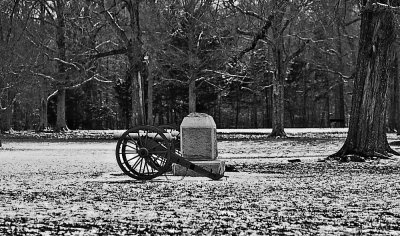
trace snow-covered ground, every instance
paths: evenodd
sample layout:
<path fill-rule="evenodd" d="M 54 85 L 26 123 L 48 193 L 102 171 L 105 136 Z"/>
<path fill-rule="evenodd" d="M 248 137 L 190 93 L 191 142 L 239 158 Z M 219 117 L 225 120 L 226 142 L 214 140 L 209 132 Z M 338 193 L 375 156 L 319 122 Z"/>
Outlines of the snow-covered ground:
<path fill-rule="evenodd" d="M 0 156 L 0 235 L 191 235 L 363 235 L 400 235 L 400 210 L 399 189 L 400 161 L 396 158 L 388 161 L 359 163 L 318 162 L 318 160 L 339 149 L 344 138 L 323 138 L 299 138 L 276 140 L 252 140 L 222 141 L 218 143 L 220 155 L 227 163 L 236 167 L 239 173 L 229 173 L 220 181 L 211 181 L 205 178 L 160 177 L 151 181 L 136 181 L 122 175 L 114 156 L 115 140 L 94 142 L 15 141 L 4 140 Z M 288 163 L 294 157 L 302 160 L 297 163 Z"/>

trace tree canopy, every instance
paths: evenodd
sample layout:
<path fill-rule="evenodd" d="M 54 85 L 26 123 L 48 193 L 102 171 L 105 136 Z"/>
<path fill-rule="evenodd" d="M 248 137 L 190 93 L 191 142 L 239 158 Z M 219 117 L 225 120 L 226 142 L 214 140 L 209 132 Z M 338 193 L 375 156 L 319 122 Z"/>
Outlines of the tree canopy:
<path fill-rule="evenodd" d="M 284 0 L 244 1 L 223 0 L 219 1 L 199 0 L 123 1 L 98 0 L 94 1 L 56 0 L 7 1 L 0 2 L 0 108 L 1 130 L 20 129 L 52 129 L 56 130 L 79 129 L 114 129 L 125 128 L 138 124 L 178 124 L 189 112 L 198 111 L 213 115 L 219 128 L 260 127 L 272 127 L 276 136 L 285 136 L 284 127 L 343 127 L 349 124 L 350 105 L 356 66 L 362 7 L 357 1 L 344 0 L 332 1 Z M 388 105 L 388 119 L 398 112 L 398 90 L 392 90 Z M 396 121 L 388 122 L 392 130 L 398 130 Z M 391 68 L 399 67 L 393 63 Z"/>

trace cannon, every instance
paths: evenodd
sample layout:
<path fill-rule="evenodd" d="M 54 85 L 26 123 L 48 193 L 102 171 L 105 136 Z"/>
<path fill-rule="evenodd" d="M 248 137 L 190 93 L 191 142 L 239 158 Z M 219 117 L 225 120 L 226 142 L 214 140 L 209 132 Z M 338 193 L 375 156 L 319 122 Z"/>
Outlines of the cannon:
<path fill-rule="evenodd" d="M 170 127 L 164 128 L 152 126 L 137 126 L 126 131 L 119 137 L 116 148 L 116 157 L 118 165 L 125 174 L 137 180 L 150 180 L 171 171 L 173 162 L 194 171 L 202 176 L 217 180 L 221 179 L 223 175 L 219 173 L 214 173 L 203 168 L 187 160 L 181 155 L 179 147 L 179 132 L 175 129 Z"/>

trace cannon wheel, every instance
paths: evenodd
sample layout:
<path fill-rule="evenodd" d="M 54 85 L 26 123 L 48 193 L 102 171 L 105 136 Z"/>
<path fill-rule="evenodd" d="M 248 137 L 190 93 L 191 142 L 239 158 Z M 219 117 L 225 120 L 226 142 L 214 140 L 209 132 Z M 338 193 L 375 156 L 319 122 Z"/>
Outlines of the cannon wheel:
<path fill-rule="evenodd" d="M 172 164 L 170 156 L 171 156 L 171 141 L 167 139 L 164 134 L 164 130 L 151 126 L 140 126 L 128 130 L 122 134 L 117 143 L 116 152 L 116 158 L 119 166 L 126 175 L 139 180 L 149 180 L 161 175 L 169 170 Z"/>

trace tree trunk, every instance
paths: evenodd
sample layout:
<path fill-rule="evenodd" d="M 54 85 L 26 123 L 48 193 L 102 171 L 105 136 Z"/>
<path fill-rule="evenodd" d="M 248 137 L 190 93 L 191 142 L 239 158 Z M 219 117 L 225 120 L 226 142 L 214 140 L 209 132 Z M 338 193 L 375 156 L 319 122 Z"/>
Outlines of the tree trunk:
<path fill-rule="evenodd" d="M 284 86 L 286 74 L 286 69 L 284 57 L 284 41 L 282 29 L 282 22 L 285 14 L 286 8 L 284 3 L 277 0 L 273 1 L 274 15 L 275 16 L 272 25 L 272 35 L 275 40 L 274 46 L 272 50 L 273 52 L 273 58 L 275 66 L 275 72 L 273 77 L 272 106 L 272 131 L 269 137 L 286 137 L 286 134 L 284 130 Z"/>
<path fill-rule="evenodd" d="M 46 79 L 42 78 L 41 79 L 41 84 L 39 89 L 40 91 L 40 95 L 39 116 L 39 124 L 37 128 L 36 129 L 37 131 L 41 131 L 45 130 L 48 126 L 48 120 L 47 113 L 48 109 L 47 92 L 47 83 Z M 43 2 L 40 2 L 40 27 L 43 31 L 44 33 L 45 27 L 45 10 L 46 12 L 45 6 Z M 41 56 L 41 60 L 42 60 L 44 64 L 45 61 L 45 56 L 43 53 Z M 44 67 L 43 65 L 43 69 L 44 71 Z"/>
<path fill-rule="evenodd" d="M 132 31 L 132 36 L 128 46 L 128 56 L 130 64 L 130 68 L 129 71 L 131 79 L 132 93 L 132 113 L 131 124 L 132 126 L 143 125 L 146 121 L 145 117 L 144 100 L 144 85 L 142 76 L 142 72 L 144 67 L 143 58 L 143 43 L 141 39 L 142 35 L 140 27 L 139 10 L 140 0 L 133 0 L 128 3 L 128 8 L 130 15 L 130 27 Z"/>
<path fill-rule="evenodd" d="M 13 111 L 13 106 L 11 105 L 4 109 L 1 109 L 0 112 L 0 129 L 1 133 L 6 132 L 4 131 L 9 131 L 12 129 L 11 127 Z"/>
<path fill-rule="evenodd" d="M 48 109 L 47 102 L 48 102 L 46 98 L 42 95 L 41 96 L 40 102 L 39 115 L 39 124 L 37 128 L 37 131 L 41 131 L 45 130 L 48 126 L 48 119 L 47 115 Z M 45 88 L 41 88 L 42 91 Z"/>
<path fill-rule="evenodd" d="M 66 94 L 65 90 L 64 85 L 67 79 L 65 66 L 62 62 L 58 62 L 58 71 L 60 80 L 59 91 L 57 95 L 57 115 L 56 126 L 55 131 L 64 131 L 68 130 L 66 119 L 66 113 L 65 115 L 66 109 L 65 98 Z M 64 4 L 63 0 L 57 0 L 56 5 L 57 22 L 56 31 L 56 41 L 58 52 L 58 56 L 62 61 L 66 61 L 66 50 L 65 27 Z"/>
<path fill-rule="evenodd" d="M 400 135 L 400 54 L 397 48 L 396 53 L 396 64 L 395 66 L 397 70 L 396 73 L 396 78 L 394 78 L 395 91 L 395 99 L 394 104 L 396 111 L 396 118 L 395 116 L 396 121 L 396 125 L 395 125 L 397 132 L 398 135 Z"/>
<path fill-rule="evenodd" d="M 307 79 L 303 72 L 302 74 L 303 84 L 303 94 L 302 101 L 303 105 L 302 112 L 302 120 L 303 124 L 302 124 L 304 128 L 305 128 L 309 127 L 307 113 L 307 107 L 308 109 L 307 102 L 307 95 L 308 97 L 307 88 Z"/>
<path fill-rule="evenodd" d="M 251 116 L 251 126 L 254 128 L 258 128 L 258 118 L 257 120 L 258 112 L 258 100 L 257 95 L 255 92 L 253 95 L 253 100 Z"/>
<path fill-rule="evenodd" d="M 240 110 L 240 103 L 241 97 L 240 86 L 237 87 L 236 100 L 236 107 L 235 124 L 235 125 L 236 130 L 239 126 L 239 122 Z"/>
<path fill-rule="evenodd" d="M 264 121 L 264 125 L 262 125 L 266 128 L 271 128 L 272 126 L 272 92 L 272 88 L 265 88 L 265 97 L 264 102 L 265 102 L 264 106 L 265 108 Z"/>
<path fill-rule="evenodd" d="M 189 113 L 197 112 L 196 111 L 196 86 L 195 79 L 190 79 L 189 82 Z"/>
<path fill-rule="evenodd" d="M 341 149 L 336 153 L 327 158 L 337 158 L 341 160 L 349 160 L 349 157 L 354 156 L 365 158 L 379 157 L 380 158 L 388 157 L 389 153 L 398 154 L 389 146 L 386 135 L 386 118 L 387 88 L 389 76 L 390 66 L 394 57 L 393 52 L 393 46 L 396 38 L 395 31 L 395 19 L 392 11 L 388 8 L 379 6 L 374 4 L 366 3 L 361 13 L 361 24 L 359 50 L 357 62 L 356 72 L 349 129 L 346 141 Z"/>
<path fill-rule="evenodd" d="M 56 130 L 57 132 L 62 131 L 68 131 L 67 125 L 66 122 L 66 115 L 65 117 L 66 109 L 65 102 L 66 94 L 66 90 L 64 89 L 60 89 L 57 96 L 57 111 Z"/>
<path fill-rule="evenodd" d="M 390 69 L 390 75 L 388 89 L 388 101 L 389 101 L 387 105 L 387 128 L 389 132 L 393 132 L 393 131 L 397 130 L 397 123 L 396 121 L 397 115 L 398 109 L 397 111 L 398 104 L 397 106 L 398 95 L 399 91 L 397 85 L 398 76 L 397 73 L 398 72 L 397 65 L 397 59 L 398 61 L 397 55 Z"/>
<path fill-rule="evenodd" d="M 339 81 L 337 86 L 336 88 L 335 111 L 336 109 L 335 116 L 336 123 L 335 127 L 337 127 L 341 128 L 345 127 L 345 120 L 344 101 L 344 85 L 343 81 Z M 342 80 L 341 78 L 338 79 Z"/>
<path fill-rule="evenodd" d="M 153 125 L 154 121 L 153 114 L 153 100 L 154 82 L 154 78 L 152 68 L 153 67 L 149 66 L 149 70 L 148 85 L 147 92 L 148 90 L 148 95 L 147 107 L 148 111 L 147 112 L 147 124 L 149 125 Z"/>
<path fill-rule="evenodd" d="M 283 84 L 284 80 L 280 77 L 283 75 L 278 75 L 279 71 L 274 77 L 274 82 L 272 98 L 272 131 L 270 135 L 268 136 L 273 137 L 286 137 L 286 134 L 284 130 L 284 86 Z"/>
<path fill-rule="evenodd" d="M 345 113 L 344 108 L 345 110 L 344 103 L 344 84 L 343 80 L 340 76 L 338 79 L 338 83 L 336 88 L 335 109 L 335 126 L 341 128 L 345 127 Z M 343 35 L 341 31 L 340 31 L 342 22 L 341 24 L 342 19 L 338 20 L 337 24 L 336 22 L 337 30 L 337 35 L 338 39 L 337 42 L 337 46 L 339 65 L 339 70 L 343 70 L 345 68 L 345 64 L 343 60 L 343 56 L 342 35 Z M 345 12 L 344 12 L 342 18 L 347 13 Z"/>

